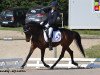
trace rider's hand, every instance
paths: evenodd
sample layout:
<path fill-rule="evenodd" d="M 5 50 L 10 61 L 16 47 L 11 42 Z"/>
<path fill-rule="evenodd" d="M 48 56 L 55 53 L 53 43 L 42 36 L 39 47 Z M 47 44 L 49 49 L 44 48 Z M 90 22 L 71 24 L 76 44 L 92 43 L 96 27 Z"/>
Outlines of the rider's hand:
<path fill-rule="evenodd" d="M 43 25 L 43 22 L 40 22 L 40 25 Z"/>
<path fill-rule="evenodd" d="M 45 26 L 47 29 L 49 26 L 48 22 Z"/>

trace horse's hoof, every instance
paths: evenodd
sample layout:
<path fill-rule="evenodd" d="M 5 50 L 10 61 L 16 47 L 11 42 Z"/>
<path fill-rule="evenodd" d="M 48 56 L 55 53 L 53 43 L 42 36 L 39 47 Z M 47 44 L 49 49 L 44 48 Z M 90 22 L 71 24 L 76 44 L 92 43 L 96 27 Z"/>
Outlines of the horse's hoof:
<path fill-rule="evenodd" d="M 53 66 L 49 68 L 51 69 L 51 70 L 55 68 Z"/>
<path fill-rule="evenodd" d="M 24 69 L 24 66 L 19 67 L 22 69 Z"/>
<path fill-rule="evenodd" d="M 45 66 L 48 68 L 50 68 L 50 66 L 48 65 Z"/>
<path fill-rule="evenodd" d="M 20 67 L 20 69 L 24 69 L 24 67 Z"/>
<path fill-rule="evenodd" d="M 85 69 L 85 67 L 78 66 L 77 68 L 80 69 Z"/>

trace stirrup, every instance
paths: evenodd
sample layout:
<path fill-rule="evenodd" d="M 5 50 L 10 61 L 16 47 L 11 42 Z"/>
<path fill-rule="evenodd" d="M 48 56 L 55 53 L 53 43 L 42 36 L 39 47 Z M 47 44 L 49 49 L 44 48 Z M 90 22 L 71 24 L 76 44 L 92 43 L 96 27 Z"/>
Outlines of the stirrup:
<path fill-rule="evenodd" d="M 49 46 L 49 50 L 53 50 L 53 47 L 51 46 Z"/>

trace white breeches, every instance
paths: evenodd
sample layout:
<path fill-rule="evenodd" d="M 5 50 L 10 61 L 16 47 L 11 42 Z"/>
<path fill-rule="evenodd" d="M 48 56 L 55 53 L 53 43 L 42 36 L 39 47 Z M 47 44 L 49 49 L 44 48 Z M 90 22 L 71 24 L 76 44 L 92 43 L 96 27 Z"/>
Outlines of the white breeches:
<path fill-rule="evenodd" d="M 51 27 L 48 29 L 49 31 L 48 35 L 50 39 L 51 38 L 53 30 L 53 28 Z"/>

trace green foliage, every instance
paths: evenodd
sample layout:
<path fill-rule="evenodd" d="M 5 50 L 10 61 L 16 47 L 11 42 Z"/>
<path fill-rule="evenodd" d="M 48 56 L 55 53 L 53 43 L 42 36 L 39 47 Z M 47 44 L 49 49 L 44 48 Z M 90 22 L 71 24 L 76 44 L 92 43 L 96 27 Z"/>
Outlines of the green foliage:
<path fill-rule="evenodd" d="M 18 31 L 23 32 L 23 28 L 21 27 L 14 27 L 16 28 L 12 27 L 0 27 L 0 30 L 7 30 L 14 31 Z"/>
<path fill-rule="evenodd" d="M 11 0 L 3 0 L 1 4 L 3 9 L 13 7 L 15 7 L 15 1 Z"/>
<path fill-rule="evenodd" d="M 55 0 L 32 0 L 34 1 L 30 0 L 1 0 L 0 3 L 1 1 L 0 7 L 0 11 L 4 9 L 15 7 L 27 7 L 28 8 L 33 7 L 39 5 L 48 6 L 50 3 L 51 2 Z M 54 1 L 58 1 L 60 5 L 60 7 L 63 11 L 67 11 L 68 9 L 68 0 L 56 0 Z"/>
<path fill-rule="evenodd" d="M 60 8 L 63 12 L 69 11 L 68 10 L 68 0 L 58 0 Z"/>
<path fill-rule="evenodd" d="M 21 0 L 20 8 L 21 7 L 25 7 L 29 8 L 33 7 L 37 5 L 35 2 L 30 2 L 27 0 L 22 0 L 24 1 Z"/>
<path fill-rule="evenodd" d="M 100 35 L 100 30 L 73 30 L 79 32 L 81 34 L 94 35 Z"/>
<path fill-rule="evenodd" d="M 14 7 L 24 7 L 29 8 L 37 5 L 34 1 L 30 2 L 28 1 L 30 0 L 2 0 L 0 6 L 0 10 L 1 10 Z"/>

